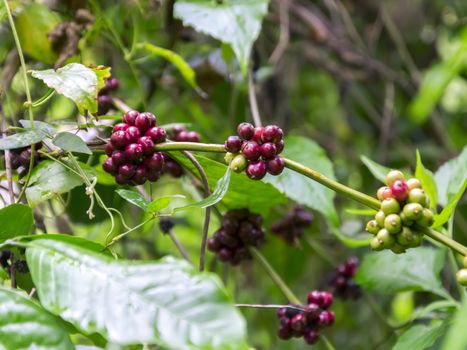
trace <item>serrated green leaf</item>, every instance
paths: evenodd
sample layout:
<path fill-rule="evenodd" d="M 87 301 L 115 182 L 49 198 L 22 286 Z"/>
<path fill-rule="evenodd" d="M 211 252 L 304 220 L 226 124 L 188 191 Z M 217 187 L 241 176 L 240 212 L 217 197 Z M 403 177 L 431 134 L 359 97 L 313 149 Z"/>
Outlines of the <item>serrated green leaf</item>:
<path fill-rule="evenodd" d="M 28 235 L 33 225 L 34 221 L 32 210 L 29 206 L 21 204 L 11 204 L 11 205 L 4 207 L 0 210 L 0 243 L 1 243 L 8 239 L 18 236 L 24 235 Z"/>
<path fill-rule="evenodd" d="M 467 332 L 465 331 L 467 326 L 467 301 L 465 297 L 461 306 L 455 315 L 453 323 L 447 332 L 447 334 L 441 348 L 443 350 L 465 350 L 467 347 Z"/>
<path fill-rule="evenodd" d="M 135 191 L 122 189 L 118 189 L 116 192 L 123 198 L 127 201 L 134 205 L 138 206 L 146 212 L 148 212 L 148 205 L 151 203 L 145 199 L 142 195 Z"/>
<path fill-rule="evenodd" d="M 398 339 L 392 350 L 423 350 L 428 348 L 434 344 L 436 340 L 442 336 L 445 332 L 447 327 L 447 323 L 440 320 L 437 320 L 427 325 L 418 324 L 413 326 L 403 333 Z"/>
<path fill-rule="evenodd" d="M 197 31 L 207 34 L 231 46 L 245 76 L 247 69 L 253 44 L 260 32 L 262 21 L 267 12 L 269 0 L 260 0 L 256 1 L 246 0 L 225 0 L 221 3 L 209 0 L 178 0 L 174 6 L 174 17 L 182 20 L 185 25 L 193 27 Z"/>
<path fill-rule="evenodd" d="M 366 254 L 360 267 L 359 268 L 355 279 L 357 283 L 369 291 L 390 294 L 397 292 L 406 290 L 423 291 L 428 291 L 446 298 L 448 294 L 442 287 L 439 276 L 441 270 L 443 266 L 444 254 L 443 250 L 436 250 L 429 248 L 419 247 L 416 249 L 411 249 L 403 254 L 397 255 L 389 251 L 384 251 Z"/>
<path fill-rule="evenodd" d="M 185 198 L 185 196 L 181 195 L 168 195 L 170 196 L 166 196 L 160 197 L 148 204 L 147 211 L 149 212 L 156 213 L 163 209 L 167 208 L 175 198 Z"/>
<path fill-rule="evenodd" d="M 53 198 L 59 194 L 68 192 L 69 190 L 82 184 L 83 182 L 79 176 L 62 165 L 56 162 L 50 160 L 46 160 L 41 162 L 33 169 L 30 181 L 29 186 L 26 190 L 26 194 L 29 204 L 33 206 L 43 201 Z"/>
<path fill-rule="evenodd" d="M 453 214 L 457 205 L 457 204 L 462 197 L 467 188 L 467 178 L 465 178 L 462 186 L 455 195 L 451 198 L 450 199 L 448 205 L 444 207 L 440 214 L 435 216 L 434 220 L 433 227 L 439 227 L 443 225 L 447 222 L 448 222 L 451 217 Z"/>
<path fill-rule="evenodd" d="M 34 125 L 35 129 L 42 131 L 49 137 L 51 137 L 56 134 L 56 129 L 51 125 L 45 122 L 39 121 L 34 121 Z M 21 125 L 23 127 L 26 129 L 31 129 L 31 121 L 22 119 L 18 121 Z"/>
<path fill-rule="evenodd" d="M 82 153 L 87 154 L 93 154 L 89 148 L 83 140 L 78 136 L 72 133 L 68 132 L 62 132 L 57 134 L 53 140 L 53 144 L 65 151 L 72 152 Z"/>
<path fill-rule="evenodd" d="M 33 349 L 54 350 L 59 349 L 68 350 L 72 350 L 74 347 L 61 321 L 55 316 L 51 314 L 31 299 L 13 290 L 0 287 L 0 349 L 17 350 Z"/>
<path fill-rule="evenodd" d="M 0 150 L 14 149 L 21 148 L 34 144 L 43 140 L 47 136 L 42 130 L 36 129 L 38 130 L 30 130 L 14 134 L 0 139 Z"/>
<path fill-rule="evenodd" d="M 49 69 L 40 71 L 34 70 L 31 73 L 32 76 L 43 81 L 48 87 L 55 89 L 58 93 L 63 95 L 72 100 L 76 105 L 82 115 L 85 115 L 87 110 L 92 113 L 97 113 L 97 104 L 98 82 L 96 73 L 91 69 L 79 63 L 71 63 L 57 70 Z"/>
<path fill-rule="evenodd" d="M 278 176 L 267 176 L 265 181 L 271 184 L 288 197 L 300 203 L 318 211 L 324 215 L 334 227 L 338 227 L 339 221 L 334 205 L 335 192 L 322 185 L 295 172 L 289 169 L 284 169 L 283 173 Z M 320 172 L 330 178 L 335 179 L 334 174 L 333 167 L 324 150 L 318 144 L 311 140 L 300 136 L 291 136 L 286 138 L 285 142 L 286 146 L 283 153 L 284 157 L 288 157 Z"/>
<path fill-rule="evenodd" d="M 58 238 L 50 239 L 46 235 L 27 243 L 26 259 L 42 305 L 49 311 L 58 315 L 85 333 L 100 333 L 110 342 L 121 345 L 146 343 L 159 345 L 168 349 L 184 350 L 195 349 L 227 349 L 244 350 L 248 349 L 245 338 L 245 324 L 241 315 L 235 307 L 218 278 L 211 273 L 198 273 L 195 268 L 185 261 L 167 257 L 156 262 L 147 262 L 116 260 L 98 253 L 94 250 L 84 248 L 80 242 L 73 242 L 73 237 L 68 237 L 65 243 Z"/>
<path fill-rule="evenodd" d="M 434 211 L 436 211 L 437 197 L 437 189 L 436 184 L 433 173 L 429 170 L 424 167 L 421 158 L 420 153 L 417 149 L 416 156 L 417 160 L 416 163 L 416 167 L 415 176 L 419 179 L 426 194 L 430 200 L 430 208 Z"/>
<path fill-rule="evenodd" d="M 467 145 L 459 155 L 443 164 L 435 173 L 435 178 L 438 190 L 438 203 L 445 206 L 451 201 L 450 198 L 453 198 L 457 194 L 467 178 Z"/>

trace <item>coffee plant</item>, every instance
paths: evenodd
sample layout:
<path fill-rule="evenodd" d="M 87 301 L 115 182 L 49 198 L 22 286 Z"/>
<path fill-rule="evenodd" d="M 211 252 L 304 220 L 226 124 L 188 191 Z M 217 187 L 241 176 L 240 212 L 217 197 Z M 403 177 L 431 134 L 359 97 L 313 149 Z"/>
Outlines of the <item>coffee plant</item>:
<path fill-rule="evenodd" d="M 464 2 L 377 2 L 272 0 L 80 1 L 0 1 L 0 154 L 0 349 L 226 349 L 427 349 L 458 350 L 467 349 L 467 231 L 465 191 L 467 187 L 466 109 L 467 8 Z"/>

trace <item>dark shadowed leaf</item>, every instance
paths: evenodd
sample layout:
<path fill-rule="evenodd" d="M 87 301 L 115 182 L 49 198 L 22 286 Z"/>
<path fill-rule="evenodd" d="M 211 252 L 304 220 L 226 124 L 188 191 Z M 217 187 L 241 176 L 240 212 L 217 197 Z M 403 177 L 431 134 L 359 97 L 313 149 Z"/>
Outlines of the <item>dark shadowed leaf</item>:
<path fill-rule="evenodd" d="M 30 130 L 22 132 L 17 133 L 0 139 L 0 150 L 15 149 L 25 147 L 43 140 L 47 136 L 40 128 L 35 130 Z"/>
<path fill-rule="evenodd" d="M 442 336 L 445 332 L 448 324 L 439 320 L 435 320 L 431 324 L 425 325 L 421 324 L 415 325 L 410 328 L 401 335 L 398 339 L 392 350 L 423 350 L 428 348 L 433 345 L 438 338 Z"/>
<path fill-rule="evenodd" d="M 13 204 L 0 209 L 0 243 L 8 239 L 18 236 L 25 235 L 29 234 L 34 222 L 32 210 L 29 206 L 21 204 Z"/>
<path fill-rule="evenodd" d="M 78 136 L 72 133 L 66 132 L 61 132 L 56 135 L 52 142 L 55 145 L 63 150 L 70 152 L 74 152 L 88 154 L 93 154 L 89 148 L 83 140 Z"/>

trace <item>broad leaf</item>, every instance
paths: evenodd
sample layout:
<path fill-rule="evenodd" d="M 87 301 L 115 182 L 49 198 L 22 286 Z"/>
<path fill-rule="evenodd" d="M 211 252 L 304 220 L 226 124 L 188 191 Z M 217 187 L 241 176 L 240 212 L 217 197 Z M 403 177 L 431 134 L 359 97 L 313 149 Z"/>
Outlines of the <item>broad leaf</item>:
<path fill-rule="evenodd" d="M 54 161 L 48 160 L 40 162 L 33 170 L 29 185 L 29 186 L 26 190 L 26 195 L 29 203 L 33 206 L 41 202 L 52 198 L 60 194 L 68 192 L 69 190 L 82 184 L 83 182 L 79 176 L 62 165 Z"/>
<path fill-rule="evenodd" d="M 36 349 L 51 350 L 60 349 L 67 350 L 75 349 L 60 319 L 50 313 L 28 297 L 24 296 L 13 290 L 0 287 L 0 348 L 11 350 Z"/>
<path fill-rule="evenodd" d="M 166 196 L 160 197 L 150 203 L 147 207 L 147 211 L 149 212 L 156 213 L 163 209 L 167 208 L 172 202 L 175 198 L 185 198 L 185 196 L 181 195 L 168 195 L 170 196 Z"/>
<path fill-rule="evenodd" d="M 58 93 L 63 95 L 74 101 L 82 115 L 85 115 L 87 110 L 92 113 L 97 113 L 97 104 L 98 82 L 96 73 L 91 69 L 79 63 L 71 63 L 56 70 L 50 69 L 39 71 L 32 71 L 32 76 L 43 81 L 48 87 L 55 89 Z"/>
<path fill-rule="evenodd" d="M 272 207 L 286 202 L 286 197 L 282 194 L 273 186 L 260 181 L 256 181 L 250 180 L 244 173 L 240 173 L 231 173 L 230 184 L 227 192 L 221 202 L 229 209 L 240 208 L 247 208 L 256 213 L 263 214 L 267 214 Z M 196 156 L 196 158 L 206 172 L 211 190 L 217 185 L 217 181 L 225 175 L 227 166 L 226 165 L 201 156 Z M 199 174 L 191 162 L 179 152 L 170 152 L 171 157 L 175 159 L 186 168 L 190 170 L 193 174 L 199 178 Z"/>
<path fill-rule="evenodd" d="M 435 216 L 435 221 L 434 219 L 433 227 L 438 227 L 443 225 L 447 222 L 448 222 L 451 217 L 453 214 L 457 205 L 457 204 L 462 197 L 467 188 L 467 178 L 465 178 L 463 183 L 461 187 L 456 194 L 449 199 L 449 204 L 444 208 L 443 209 L 440 214 Z"/>
<path fill-rule="evenodd" d="M 465 146 L 459 156 L 450 160 L 442 165 L 435 173 L 435 178 L 438 190 L 438 200 L 439 204 L 446 206 L 459 191 L 467 178 L 467 146 Z"/>
<path fill-rule="evenodd" d="M 445 332 L 447 327 L 447 323 L 437 320 L 428 325 L 424 325 L 420 324 L 413 326 L 402 334 L 398 339 L 392 350 L 423 350 L 428 348 L 433 345 L 438 338 L 442 336 Z"/>
<path fill-rule="evenodd" d="M 415 175 L 420 181 L 425 192 L 430 200 L 430 207 L 432 210 L 436 210 L 437 198 L 437 189 L 436 184 L 433 173 L 429 170 L 424 167 L 421 158 L 420 153 L 417 149 L 416 156 L 417 161 L 416 164 L 416 168 Z"/>
<path fill-rule="evenodd" d="M 428 291 L 441 296 L 446 297 L 447 293 L 442 287 L 439 276 L 441 270 L 443 266 L 444 254 L 443 250 L 420 247 L 416 249 L 411 249 L 402 255 L 397 255 L 389 251 L 385 251 L 366 254 L 356 276 L 356 282 L 366 289 L 366 290 L 388 294 L 406 290 L 423 291 Z"/>
<path fill-rule="evenodd" d="M 91 249 L 86 249 L 69 237 L 66 242 L 59 239 L 50 239 L 45 236 L 27 243 L 26 258 L 42 305 L 48 310 L 59 315 L 79 329 L 86 333 L 96 332 L 102 335 L 110 342 L 121 345 L 146 343 L 159 345 L 169 349 L 248 349 L 245 339 L 245 324 L 243 318 L 234 306 L 218 278 L 210 273 L 198 273 L 194 267 L 182 260 L 167 257 L 157 262 L 144 262 L 115 260 Z"/>
<path fill-rule="evenodd" d="M 116 192 L 123 198 L 127 201 L 134 205 L 138 206 L 146 212 L 148 211 L 148 206 L 150 202 L 145 199 L 142 195 L 135 191 L 131 190 L 122 189 L 118 189 Z"/>
<path fill-rule="evenodd" d="M 97 87 L 98 91 L 105 87 L 105 80 L 111 77 L 111 67 L 101 66 L 97 66 L 99 67 L 90 67 L 91 70 L 96 74 L 97 80 Z"/>
<path fill-rule="evenodd" d="M 34 121 L 34 128 L 43 132 L 48 136 L 51 137 L 56 134 L 56 129 L 51 125 L 45 122 L 39 121 Z M 22 119 L 18 122 L 26 129 L 31 129 L 31 122 L 28 120 Z"/>
<path fill-rule="evenodd" d="M 267 12 L 269 0 L 260 0 L 256 1 L 246 0 L 225 0 L 221 3 L 209 0 L 178 0 L 174 6 L 174 16 L 183 21 L 184 25 L 191 26 L 196 30 L 209 35 L 231 46 L 241 67 L 243 74 L 246 73 L 253 44 L 260 32 L 262 21 Z"/>
<path fill-rule="evenodd" d="M 465 298 L 461 306 L 457 312 L 454 317 L 454 322 L 449 329 L 446 336 L 441 349 L 444 350 L 465 350 L 467 347 L 467 332 L 465 331 L 467 327 L 467 302 Z"/>
<path fill-rule="evenodd" d="M 338 226 L 338 217 L 333 202 L 335 196 L 335 192 L 320 184 L 289 169 L 284 169 L 283 173 L 279 176 L 267 176 L 266 181 L 274 186 L 288 197 L 298 202 L 322 213 L 325 217 L 329 219 L 333 226 Z M 320 172 L 330 178 L 335 179 L 332 164 L 321 147 L 313 141 L 300 136 L 290 136 L 285 141 L 286 146 L 283 153 L 284 157 L 288 157 Z"/>
<path fill-rule="evenodd" d="M 83 140 L 78 136 L 72 133 L 68 132 L 62 132 L 57 134 L 53 140 L 53 144 L 65 151 L 72 152 L 82 153 L 87 154 L 93 154 L 89 148 Z"/>
<path fill-rule="evenodd" d="M 40 128 L 35 130 L 30 130 L 22 132 L 17 133 L 0 139 L 0 150 L 15 149 L 22 148 L 41 141 L 47 136 Z"/>
<path fill-rule="evenodd" d="M 377 179 L 383 183 L 386 184 L 386 177 L 387 173 L 392 169 L 383 166 L 373 161 L 367 157 L 363 155 L 360 158 L 361 160 L 376 179 Z"/>
<path fill-rule="evenodd" d="M 32 210 L 29 206 L 21 204 L 12 204 L 1 209 L 0 210 L 0 243 L 8 239 L 18 236 L 24 235 L 28 235 L 33 225 L 34 221 Z"/>

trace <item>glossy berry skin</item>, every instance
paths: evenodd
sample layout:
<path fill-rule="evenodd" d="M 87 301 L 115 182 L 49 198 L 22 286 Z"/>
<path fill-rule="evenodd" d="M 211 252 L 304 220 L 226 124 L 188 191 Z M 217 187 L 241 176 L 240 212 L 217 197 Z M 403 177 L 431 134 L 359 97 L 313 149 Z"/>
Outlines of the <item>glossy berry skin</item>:
<path fill-rule="evenodd" d="M 113 132 L 120 131 L 120 130 L 125 131 L 127 128 L 128 130 L 129 125 L 125 123 L 120 123 L 116 124 L 113 128 Z"/>
<path fill-rule="evenodd" d="M 285 166 L 285 163 L 282 157 L 278 156 L 275 156 L 275 157 L 266 161 L 267 171 L 272 175 L 277 175 L 281 174 Z"/>
<path fill-rule="evenodd" d="M 320 313 L 320 307 L 318 304 L 312 303 L 310 303 L 306 306 L 305 311 L 305 316 L 306 316 L 308 321 L 312 321 L 317 319 Z"/>
<path fill-rule="evenodd" d="M 165 160 L 164 167 L 164 172 L 167 172 L 172 176 L 176 178 L 178 178 L 182 176 L 183 174 L 183 168 L 177 163 L 171 159 L 169 161 Z"/>
<path fill-rule="evenodd" d="M 376 220 L 371 220 L 367 223 L 366 227 L 366 231 L 373 235 L 376 235 L 380 229 Z"/>
<path fill-rule="evenodd" d="M 312 345 L 318 342 L 319 338 L 319 333 L 318 331 L 314 329 L 309 329 L 311 330 L 306 330 L 304 333 L 304 339 L 307 344 Z"/>
<path fill-rule="evenodd" d="M 242 154 L 238 154 L 238 155 L 234 157 L 230 163 L 230 167 L 233 171 L 238 173 L 242 171 L 246 168 L 247 164 L 247 161 L 244 155 Z"/>
<path fill-rule="evenodd" d="M 227 152 L 236 153 L 237 153 L 241 150 L 242 144 L 242 140 L 237 136 L 229 136 L 225 142 L 225 148 Z"/>
<path fill-rule="evenodd" d="M 147 136 L 144 136 L 139 138 L 137 143 L 141 146 L 143 150 L 143 154 L 146 156 L 153 154 L 154 150 L 154 143 L 151 138 Z"/>
<path fill-rule="evenodd" d="M 386 176 L 386 183 L 388 187 L 392 187 L 393 183 L 398 180 L 404 180 L 404 176 L 402 172 L 397 170 L 391 170 Z"/>
<path fill-rule="evenodd" d="M 418 203 L 422 205 L 423 206 L 427 206 L 427 197 L 424 191 L 425 190 L 423 190 L 419 188 L 415 188 L 411 190 L 410 189 L 408 196 L 408 202 L 413 203 Z"/>
<path fill-rule="evenodd" d="M 276 149 L 276 153 L 278 154 L 282 153 L 282 152 L 284 148 L 284 144 L 285 146 L 284 140 L 281 140 L 275 143 Z"/>
<path fill-rule="evenodd" d="M 304 330 L 306 325 L 306 318 L 303 312 L 292 317 L 290 324 L 291 328 L 295 331 L 300 332 Z"/>
<path fill-rule="evenodd" d="M 240 138 L 244 140 L 251 140 L 253 137 L 255 129 L 253 125 L 245 122 L 238 125 L 237 130 L 237 132 Z"/>
<path fill-rule="evenodd" d="M 277 142 L 282 139 L 283 135 L 283 133 L 282 129 L 275 125 L 267 125 L 263 130 L 261 138 L 263 142 Z"/>
<path fill-rule="evenodd" d="M 208 239 L 207 243 L 207 247 L 209 251 L 214 252 L 218 252 L 221 247 L 221 243 L 216 239 L 213 237 L 212 237 Z"/>
<path fill-rule="evenodd" d="M 111 158 L 112 158 L 113 162 L 116 166 L 119 166 L 127 162 L 128 160 L 126 153 L 123 151 L 114 151 Z"/>
<path fill-rule="evenodd" d="M 410 220 L 416 220 L 420 219 L 423 215 L 423 207 L 418 203 L 409 203 L 404 206 L 403 211 L 406 217 Z"/>
<path fill-rule="evenodd" d="M 146 136 L 150 137 L 155 144 L 165 142 L 166 140 L 166 133 L 165 129 L 156 126 L 151 128 L 146 131 L 145 136 Z"/>
<path fill-rule="evenodd" d="M 136 118 L 139 114 L 140 113 L 134 110 L 130 110 L 125 113 L 122 121 L 130 126 L 134 126 Z"/>
<path fill-rule="evenodd" d="M 260 147 L 257 142 L 252 141 L 248 141 L 243 143 L 242 148 L 242 152 L 247 160 L 251 161 L 255 161 L 259 159 L 260 155 Z"/>
<path fill-rule="evenodd" d="M 108 158 L 104 161 L 103 166 L 103 168 L 106 172 L 111 174 L 114 175 L 118 173 L 118 168 L 114 163 L 112 159 L 113 158 Z"/>
<path fill-rule="evenodd" d="M 97 114 L 100 115 L 106 114 L 110 109 L 112 106 L 112 98 L 108 95 L 99 95 L 97 99 L 98 105 L 98 110 Z"/>
<path fill-rule="evenodd" d="M 323 301 L 322 300 L 322 304 L 320 306 L 325 309 L 329 308 L 331 305 L 333 301 L 333 297 L 331 293 L 329 292 L 321 292 Z"/>
<path fill-rule="evenodd" d="M 112 156 L 113 151 L 114 153 L 114 148 L 111 142 L 108 142 L 105 147 L 105 153 L 108 157 Z"/>
<path fill-rule="evenodd" d="M 403 180 L 395 180 L 391 187 L 391 191 L 394 197 L 400 202 L 402 202 L 406 200 L 408 196 L 408 187 L 405 181 Z"/>
<path fill-rule="evenodd" d="M 400 212 L 400 205 L 398 201 L 394 198 L 390 198 L 386 199 L 381 202 L 381 209 L 384 213 L 386 215 L 392 214 L 396 214 Z"/>
<path fill-rule="evenodd" d="M 409 189 L 409 191 L 414 189 L 416 188 L 421 189 L 422 187 L 420 180 L 419 180 L 416 178 L 411 178 L 406 181 L 408 182 L 406 182 Z"/>
<path fill-rule="evenodd" d="M 152 172 L 158 172 L 162 170 L 164 166 L 164 159 L 163 155 L 159 152 L 155 152 L 150 156 L 145 159 L 144 164 L 147 169 Z"/>
<path fill-rule="evenodd" d="M 334 323 L 335 317 L 334 312 L 325 310 L 320 313 L 319 318 L 318 324 L 322 327 L 326 327 L 330 326 Z"/>
<path fill-rule="evenodd" d="M 141 137 L 141 133 L 140 129 L 134 126 L 129 126 L 125 132 L 129 141 L 129 143 L 137 143 L 140 137 Z"/>
<path fill-rule="evenodd" d="M 292 331 L 290 327 L 286 327 L 282 326 L 284 327 L 280 327 L 277 333 L 278 337 L 283 340 L 287 340 L 292 338 Z"/>
<path fill-rule="evenodd" d="M 141 185 L 145 183 L 147 180 L 147 171 L 145 167 L 143 166 L 138 166 L 136 169 L 135 173 L 131 180 L 137 185 Z"/>
<path fill-rule="evenodd" d="M 386 217 L 384 221 L 384 228 L 388 230 L 389 233 L 394 234 L 395 234 L 401 231 L 402 225 L 400 216 L 396 214 L 391 214 L 387 216 Z"/>
<path fill-rule="evenodd" d="M 186 141 L 191 142 L 200 142 L 200 138 L 198 133 L 195 131 L 188 131 L 186 134 L 185 139 L 186 137 Z"/>
<path fill-rule="evenodd" d="M 134 143 L 132 143 L 125 148 L 125 153 L 126 151 L 127 156 L 131 161 L 135 162 L 139 162 L 143 160 L 143 149 L 141 145 Z"/>
<path fill-rule="evenodd" d="M 156 118 L 152 113 L 148 112 L 143 112 L 138 115 L 135 119 L 135 123 L 134 125 L 143 133 L 156 125 Z"/>
<path fill-rule="evenodd" d="M 132 164 L 128 163 L 120 166 L 118 170 L 119 175 L 121 175 L 121 177 L 127 180 L 133 177 L 135 173 L 136 167 Z"/>
<path fill-rule="evenodd" d="M 263 143 L 262 142 L 262 137 L 264 129 L 264 127 L 259 126 L 254 128 L 254 133 L 252 139 L 252 141 L 254 141 L 259 144 Z"/>
<path fill-rule="evenodd" d="M 161 175 L 161 172 L 150 171 L 149 169 L 145 169 L 147 170 L 146 174 L 147 178 L 147 180 L 151 182 L 155 182 L 159 180 Z"/>
<path fill-rule="evenodd" d="M 377 198 L 381 201 L 388 198 L 393 198 L 394 196 L 390 188 L 386 186 L 382 186 L 384 187 L 380 187 L 377 192 Z"/>
<path fill-rule="evenodd" d="M 246 170 L 246 175 L 251 179 L 255 180 L 259 180 L 263 178 L 266 174 L 267 171 L 265 162 L 260 160 L 258 161 L 252 162 L 247 165 Z"/>
<path fill-rule="evenodd" d="M 116 149 L 121 149 L 119 150 L 125 149 L 126 146 L 130 143 L 127 132 L 125 131 L 117 131 L 111 135 L 110 142 L 111 140 L 112 146 Z"/>
<path fill-rule="evenodd" d="M 118 174 L 115 176 L 115 180 L 117 184 L 121 185 L 125 185 L 129 184 L 128 179 L 127 179 L 120 174 Z"/>
<path fill-rule="evenodd" d="M 277 153 L 276 146 L 271 142 L 266 142 L 260 146 L 260 152 L 263 159 L 270 159 L 275 157 Z"/>
<path fill-rule="evenodd" d="M 323 295 L 318 291 L 312 291 L 308 293 L 307 298 L 308 303 L 310 304 L 312 303 L 321 306 L 323 302 Z"/>
<path fill-rule="evenodd" d="M 119 82 L 117 78 L 113 77 L 111 77 L 106 80 L 105 81 L 105 89 L 108 91 L 114 91 L 118 90 L 119 86 Z"/>

